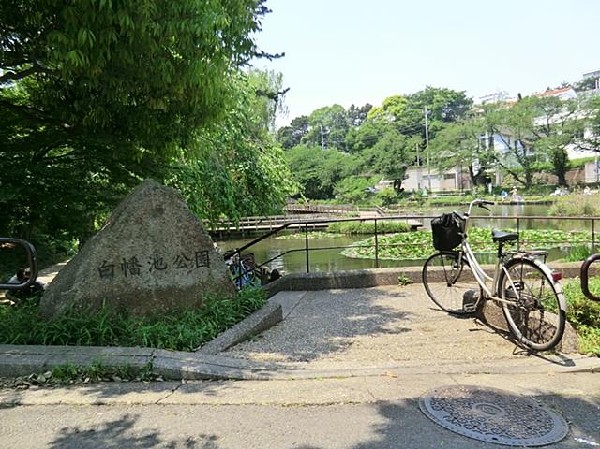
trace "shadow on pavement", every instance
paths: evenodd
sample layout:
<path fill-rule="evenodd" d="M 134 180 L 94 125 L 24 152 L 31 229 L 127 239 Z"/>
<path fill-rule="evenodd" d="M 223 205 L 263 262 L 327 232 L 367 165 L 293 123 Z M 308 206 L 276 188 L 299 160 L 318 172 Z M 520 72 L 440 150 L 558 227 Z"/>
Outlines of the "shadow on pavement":
<path fill-rule="evenodd" d="M 232 449 L 237 447 L 256 448 L 271 447 L 275 448 L 316 449 L 346 448 L 351 449 L 434 448 L 466 449 L 497 448 L 502 446 L 466 437 L 436 425 L 420 412 L 417 399 L 380 402 L 372 405 L 374 416 L 353 412 L 352 405 L 334 405 L 321 411 L 332 418 L 313 428 L 306 427 L 315 424 L 312 413 L 317 411 L 299 407 L 270 408 L 256 407 L 242 408 L 241 413 L 247 417 L 256 416 L 243 423 L 225 423 L 218 429 L 209 429 L 203 423 L 202 416 L 186 416 L 189 424 L 181 429 L 165 429 L 174 421 L 158 423 L 156 428 L 143 424 L 141 417 L 135 414 L 123 414 L 120 419 L 107 419 L 99 424 L 71 426 L 60 429 L 47 447 L 54 449 L 81 448 L 147 448 Z M 559 449 L 566 449 L 599 446 L 600 424 L 597 419 L 600 404 L 578 398 L 540 395 L 533 397 L 562 416 L 569 424 L 569 430 L 564 440 L 545 446 Z M 189 427 L 197 423 L 196 430 Z M 178 436 L 173 438 L 174 431 Z"/>

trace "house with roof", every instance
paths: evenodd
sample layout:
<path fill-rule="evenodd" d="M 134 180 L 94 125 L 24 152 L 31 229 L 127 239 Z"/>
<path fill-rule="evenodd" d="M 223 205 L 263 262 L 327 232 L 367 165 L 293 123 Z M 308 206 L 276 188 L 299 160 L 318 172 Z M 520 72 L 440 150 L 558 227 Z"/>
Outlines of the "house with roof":
<path fill-rule="evenodd" d="M 541 97 L 539 98 L 548 97 L 557 97 L 562 100 L 565 101 L 577 98 L 577 93 L 572 86 L 566 86 L 559 88 L 551 89 L 549 88 L 545 91 L 532 94 L 532 96 Z"/>

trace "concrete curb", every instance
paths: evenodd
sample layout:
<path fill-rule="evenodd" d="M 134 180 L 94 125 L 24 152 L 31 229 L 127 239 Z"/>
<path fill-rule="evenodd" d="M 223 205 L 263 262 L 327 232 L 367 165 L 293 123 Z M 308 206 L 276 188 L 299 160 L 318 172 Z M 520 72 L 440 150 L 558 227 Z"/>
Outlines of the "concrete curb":
<path fill-rule="evenodd" d="M 0 345 L 0 377 L 15 377 L 28 375 L 34 373 L 42 373 L 55 367 L 69 365 L 76 366 L 91 366 L 95 364 L 99 364 L 105 367 L 123 367 L 128 366 L 139 370 L 151 365 L 155 350 L 149 348 L 115 347 L 65 346 L 19 345 Z"/>
<path fill-rule="evenodd" d="M 379 285 L 394 285 L 399 283 L 399 278 L 407 279 L 414 283 L 422 283 L 422 267 L 379 268 L 373 269 L 343 270 L 335 272 L 291 273 L 270 284 L 266 284 L 265 288 L 271 296 L 281 291 L 311 291 L 318 290 L 364 288 L 375 287 Z M 550 267 L 563 273 L 563 278 L 579 278 L 581 262 L 550 264 Z M 598 270 L 590 273 L 594 275 L 599 274 Z M 484 267 L 492 271 L 494 267 Z"/>
<path fill-rule="evenodd" d="M 280 322 L 283 318 L 282 308 L 281 305 L 275 302 L 268 302 L 263 308 L 253 313 L 244 320 L 221 334 L 216 338 L 197 349 L 196 353 L 200 354 L 215 355 L 253 336 L 258 334 Z"/>

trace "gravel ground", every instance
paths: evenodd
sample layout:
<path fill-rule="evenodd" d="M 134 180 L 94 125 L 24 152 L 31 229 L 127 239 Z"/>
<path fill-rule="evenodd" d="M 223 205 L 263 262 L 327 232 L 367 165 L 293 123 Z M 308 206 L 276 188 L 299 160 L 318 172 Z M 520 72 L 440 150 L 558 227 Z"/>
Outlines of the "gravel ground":
<path fill-rule="evenodd" d="M 307 292 L 297 305 L 284 321 L 253 339 L 230 348 L 224 355 L 258 361 L 281 363 L 292 368 L 324 369 L 329 368 L 359 368 L 390 365 L 441 367 L 448 364 L 469 364 L 472 360 L 485 361 L 493 365 L 500 361 L 518 363 L 531 357 L 495 330 L 472 318 L 456 318 L 436 309 L 434 305 L 427 297 L 421 284 L 414 284 L 406 286 L 382 286 L 366 289 Z"/>

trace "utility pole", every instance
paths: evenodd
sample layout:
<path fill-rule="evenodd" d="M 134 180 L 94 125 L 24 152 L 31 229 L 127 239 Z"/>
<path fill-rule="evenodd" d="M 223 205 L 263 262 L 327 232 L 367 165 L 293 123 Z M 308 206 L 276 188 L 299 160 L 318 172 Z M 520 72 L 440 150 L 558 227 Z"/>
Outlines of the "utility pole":
<path fill-rule="evenodd" d="M 323 129 L 322 125 L 318 125 L 320 126 L 321 145 L 321 148 L 323 151 L 324 147 L 324 140 Z"/>
<path fill-rule="evenodd" d="M 426 161 L 427 165 L 428 185 L 428 192 L 430 195 L 431 191 L 431 176 L 430 167 L 429 148 L 428 119 L 428 110 L 426 106 L 424 110 L 425 120 L 425 129 L 426 151 Z"/>
<path fill-rule="evenodd" d="M 323 131 L 323 126 L 322 124 L 318 126 L 320 126 L 321 144 L 321 149 L 324 150 L 325 148 L 325 136 L 329 134 L 329 130 L 326 130 L 326 132 Z"/>
<path fill-rule="evenodd" d="M 422 177 L 421 170 L 421 165 L 420 161 L 419 148 L 420 144 L 416 142 L 416 150 L 417 168 L 416 172 L 417 184 L 417 189 L 420 190 L 421 188 Z"/>

